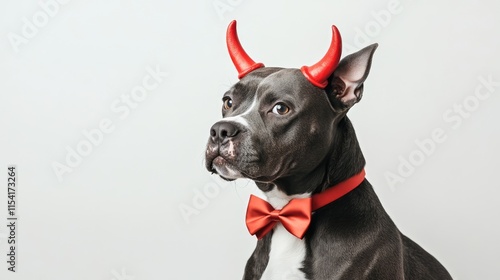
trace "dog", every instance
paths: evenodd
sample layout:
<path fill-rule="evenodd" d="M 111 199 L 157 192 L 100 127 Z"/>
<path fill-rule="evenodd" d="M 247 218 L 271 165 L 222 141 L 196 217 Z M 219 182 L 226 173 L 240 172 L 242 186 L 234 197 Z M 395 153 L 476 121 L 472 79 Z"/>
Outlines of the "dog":
<path fill-rule="evenodd" d="M 443 280 L 452 279 L 446 269 L 430 254 L 400 232 L 382 206 L 372 187 L 364 176 L 365 161 L 352 125 L 346 114 L 352 106 L 362 100 L 363 84 L 369 74 L 373 55 L 378 45 L 370 45 L 340 60 L 341 38 L 336 26 L 332 26 L 332 42 L 326 54 L 318 63 L 298 69 L 267 67 L 253 61 L 243 49 L 237 36 L 236 22 L 232 20 L 227 31 L 227 43 L 230 56 L 238 72 L 239 81 L 223 95 L 222 118 L 211 127 L 206 152 L 206 168 L 226 180 L 245 178 L 252 179 L 267 198 L 267 202 L 252 195 L 248 208 L 247 222 L 250 232 L 259 238 L 255 249 L 245 267 L 243 280 L 264 279 L 276 280 L 283 279 L 322 279 Z M 266 212 L 257 217 L 255 212 Z"/>

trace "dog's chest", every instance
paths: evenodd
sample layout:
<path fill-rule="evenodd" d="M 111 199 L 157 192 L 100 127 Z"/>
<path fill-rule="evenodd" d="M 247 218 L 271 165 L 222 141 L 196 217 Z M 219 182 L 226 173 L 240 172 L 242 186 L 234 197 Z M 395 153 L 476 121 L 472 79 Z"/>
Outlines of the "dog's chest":
<path fill-rule="evenodd" d="M 306 256 L 306 246 L 305 241 L 295 237 L 286 230 L 279 222 L 274 229 L 271 241 L 271 246 L 269 254 L 269 262 L 260 280 L 305 280 L 307 279 L 304 273 L 300 270 L 303 266 L 303 262 Z M 293 198 L 301 197 L 301 198 L 310 196 L 310 194 L 299 195 L 291 197 L 287 196 L 276 188 L 266 194 L 269 202 L 275 209 L 281 209 Z"/>
<path fill-rule="evenodd" d="M 306 278 L 304 273 L 299 269 L 303 267 L 303 263 L 306 253 L 306 246 L 304 240 L 299 239 L 292 235 L 279 223 L 274 230 L 272 238 L 268 264 L 262 276 L 261 280 L 305 280 Z"/>

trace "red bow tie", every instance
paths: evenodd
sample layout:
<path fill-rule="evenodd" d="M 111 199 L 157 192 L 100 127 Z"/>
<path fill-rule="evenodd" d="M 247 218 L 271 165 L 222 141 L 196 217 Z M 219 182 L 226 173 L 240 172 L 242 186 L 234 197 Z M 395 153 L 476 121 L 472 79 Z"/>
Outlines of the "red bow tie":
<path fill-rule="evenodd" d="M 246 219 L 247 227 L 251 235 L 255 235 L 258 239 L 262 238 L 274 228 L 279 221 L 290 233 L 298 238 L 302 239 L 311 221 L 311 213 L 316 210 L 334 201 L 348 193 L 362 183 L 365 177 L 365 172 L 363 169 L 361 172 L 346 180 L 320 193 L 308 198 L 296 198 L 292 200 L 280 210 L 275 209 L 267 202 L 251 194 L 247 210 Z"/>

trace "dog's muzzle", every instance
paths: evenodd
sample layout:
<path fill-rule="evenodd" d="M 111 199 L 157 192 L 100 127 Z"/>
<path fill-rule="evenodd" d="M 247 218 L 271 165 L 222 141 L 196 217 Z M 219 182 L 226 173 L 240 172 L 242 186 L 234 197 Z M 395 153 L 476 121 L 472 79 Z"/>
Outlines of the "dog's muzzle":
<path fill-rule="evenodd" d="M 209 140 L 207 145 L 206 158 L 206 166 L 209 171 L 216 173 L 225 179 L 231 180 L 244 177 L 236 165 L 238 153 L 236 149 L 240 145 L 236 138 L 241 133 L 241 129 L 236 124 L 223 120 L 216 123 L 211 127 Z"/>

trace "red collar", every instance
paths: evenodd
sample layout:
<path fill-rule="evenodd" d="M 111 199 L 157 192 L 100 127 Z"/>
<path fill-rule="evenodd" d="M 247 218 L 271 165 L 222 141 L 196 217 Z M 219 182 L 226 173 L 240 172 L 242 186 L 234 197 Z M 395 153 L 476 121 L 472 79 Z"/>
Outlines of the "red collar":
<path fill-rule="evenodd" d="M 338 184 L 331 187 L 320 193 L 312 195 L 311 200 L 312 198 L 312 212 L 338 199 L 351 191 L 357 187 L 362 183 L 365 178 L 366 174 L 364 168 L 362 171 L 355 175 L 343 181 Z"/>
<path fill-rule="evenodd" d="M 252 235 L 256 235 L 258 239 L 262 238 L 274 228 L 279 221 L 290 233 L 299 238 L 302 239 L 310 223 L 312 212 L 321 208 L 345 195 L 360 185 L 365 178 L 365 172 L 363 169 L 361 172 L 338 184 L 333 186 L 322 192 L 307 198 L 295 198 L 289 201 L 289 203 L 279 210 L 273 208 L 268 202 L 253 195 L 251 195 L 247 210 L 246 219 L 247 228 Z"/>

